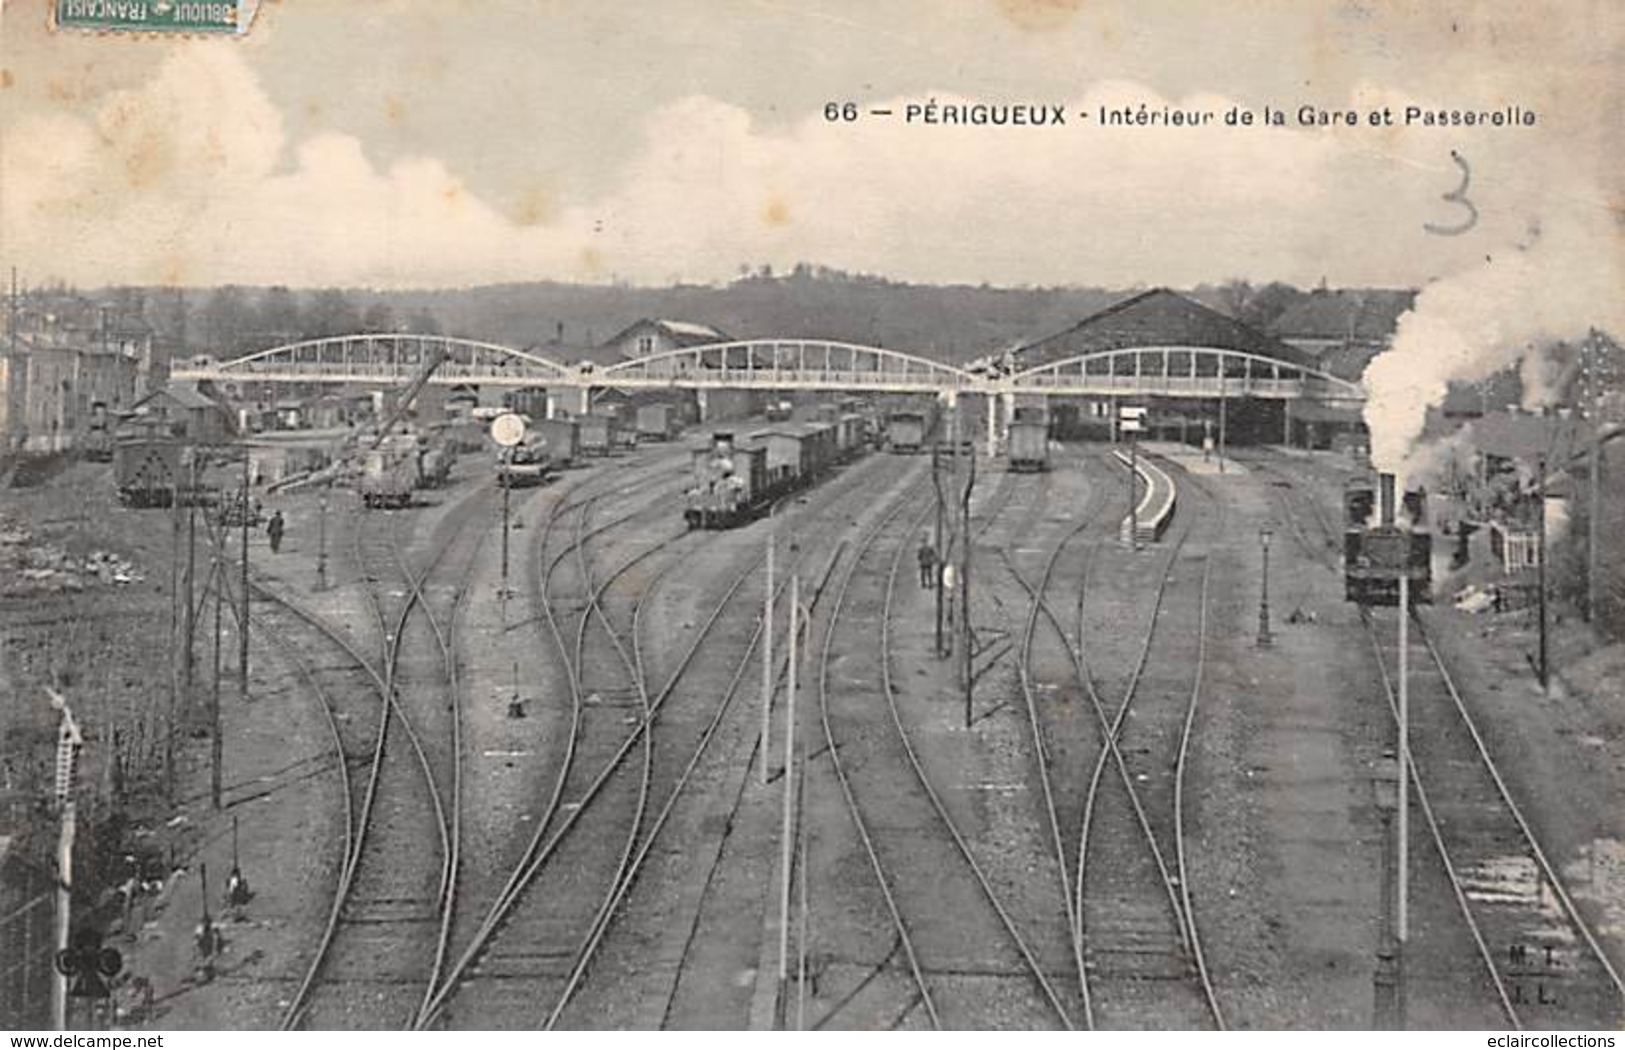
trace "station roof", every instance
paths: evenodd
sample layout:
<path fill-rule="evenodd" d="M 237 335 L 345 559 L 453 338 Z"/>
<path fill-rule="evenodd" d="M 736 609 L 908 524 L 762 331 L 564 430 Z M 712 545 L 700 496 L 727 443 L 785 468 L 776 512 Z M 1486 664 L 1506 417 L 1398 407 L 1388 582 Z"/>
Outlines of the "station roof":
<path fill-rule="evenodd" d="M 1312 357 L 1274 337 L 1164 287 L 1128 297 L 1093 314 L 1068 329 L 1014 350 L 1018 371 L 1093 352 L 1156 346 L 1196 346 L 1247 352 L 1295 366 L 1310 365 Z"/>

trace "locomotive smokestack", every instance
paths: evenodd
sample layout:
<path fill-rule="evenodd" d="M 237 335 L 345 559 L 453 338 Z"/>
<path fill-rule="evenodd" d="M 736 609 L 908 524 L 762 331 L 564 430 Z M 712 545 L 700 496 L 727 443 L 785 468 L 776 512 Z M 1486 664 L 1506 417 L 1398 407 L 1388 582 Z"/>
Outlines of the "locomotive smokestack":
<path fill-rule="evenodd" d="M 1380 513 L 1380 524 L 1385 527 L 1392 527 L 1395 523 L 1396 514 L 1395 499 L 1395 475 L 1391 473 L 1380 473 L 1378 494 Z"/>

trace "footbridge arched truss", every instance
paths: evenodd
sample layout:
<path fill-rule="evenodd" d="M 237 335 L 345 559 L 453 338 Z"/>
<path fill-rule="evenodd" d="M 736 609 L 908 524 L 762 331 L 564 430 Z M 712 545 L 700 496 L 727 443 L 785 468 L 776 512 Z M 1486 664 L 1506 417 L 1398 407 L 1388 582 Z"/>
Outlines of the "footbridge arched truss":
<path fill-rule="evenodd" d="M 1036 366 L 1007 376 L 1004 381 L 1013 393 L 1104 396 L 1221 397 L 1250 397 L 1272 399 L 1292 399 L 1309 396 L 1325 400 L 1364 400 L 1362 386 L 1320 370 L 1249 352 L 1204 346 L 1166 345 L 1096 351 Z"/>
<path fill-rule="evenodd" d="M 571 366 L 530 351 L 457 337 L 399 334 L 363 334 L 308 340 L 271 348 L 229 361 L 195 359 L 172 368 L 172 379 L 193 380 L 377 384 L 408 383 L 437 349 L 445 358 L 429 381 L 440 385 L 640 389 L 657 388 L 863 391 L 901 393 L 926 392 L 1095 396 L 1311 398 L 1328 401 L 1361 401 L 1365 395 L 1360 385 L 1315 368 L 1244 351 L 1192 345 L 1160 345 L 1103 350 L 1051 362 L 1002 376 L 988 376 L 905 351 L 816 339 L 757 339 L 677 348 L 604 366 Z"/>
<path fill-rule="evenodd" d="M 958 391 L 975 389 L 980 382 L 977 376 L 953 365 L 900 351 L 824 340 L 771 340 L 763 339 L 701 345 L 664 351 L 601 368 L 591 375 L 591 384 L 621 388 L 674 387 L 697 389 L 733 387 L 886 392 Z"/>
<path fill-rule="evenodd" d="M 445 358 L 429 381 L 441 385 L 482 385 L 544 387 L 575 383 L 576 370 L 534 353 L 500 345 L 446 336 L 406 334 L 364 334 L 315 339 L 279 346 L 226 362 L 183 365 L 172 370 L 173 378 L 233 381 L 313 382 L 370 384 L 408 382 L 435 351 L 443 352 Z"/>

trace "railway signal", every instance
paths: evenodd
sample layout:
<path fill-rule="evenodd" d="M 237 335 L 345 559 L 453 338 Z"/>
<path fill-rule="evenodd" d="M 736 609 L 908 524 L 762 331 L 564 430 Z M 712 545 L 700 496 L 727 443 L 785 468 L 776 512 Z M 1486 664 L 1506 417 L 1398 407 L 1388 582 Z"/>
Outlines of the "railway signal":
<path fill-rule="evenodd" d="M 52 1017 L 54 1026 L 58 1031 L 67 1029 L 67 999 L 70 993 L 67 978 L 73 975 L 62 967 L 61 961 L 69 949 L 73 878 L 73 852 L 76 833 L 76 815 L 75 792 L 78 754 L 83 742 L 83 737 L 65 697 L 48 686 L 47 691 L 52 707 L 60 712 L 55 778 L 55 799 L 60 811 L 60 821 L 55 922 L 55 941 L 57 949 L 57 975 L 52 986 Z"/>
<path fill-rule="evenodd" d="M 54 958 L 54 965 L 58 974 L 71 982 L 66 995 L 75 998 L 104 999 L 110 995 L 109 981 L 117 977 L 123 968 L 123 956 L 115 949 L 102 946 L 102 934 L 93 928 L 81 928 L 74 936 L 72 946 L 58 951 Z"/>
<path fill-rule="evenodd" d="M 526 430 L 524 421 L 518 414 L 506 413 L 491 421 L 490 434 L 493 441 L 502 448 L 501 483 L 502 493 L 501 595 L 505 601 L 509 594 L 509 566 L 510 498 L 511 484 L 506 472 L 514 448 L 524 441 Z"/>

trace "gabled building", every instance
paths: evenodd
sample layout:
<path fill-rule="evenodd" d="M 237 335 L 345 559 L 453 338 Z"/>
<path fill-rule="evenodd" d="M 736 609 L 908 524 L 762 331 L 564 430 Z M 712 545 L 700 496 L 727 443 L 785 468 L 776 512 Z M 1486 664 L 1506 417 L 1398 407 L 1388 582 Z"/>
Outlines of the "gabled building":
<path fill-rule="evenodd" d="M 622 359 L 640 358 L 676 349 L 729 341 L 729 336 L 714 327 L 698 323 L 665 319 L 643 319 L 633 324 L 602 344 Z"/>
<path fill-rule="evenodd" d="M 235 431 L 231 414 L 226 407 L 200 390 L 196 383 L 172 381 L 163 388 L 148 395 L 133 406 L 126 418 L 196 444 L 223 444 L 233 439 Z"/>

